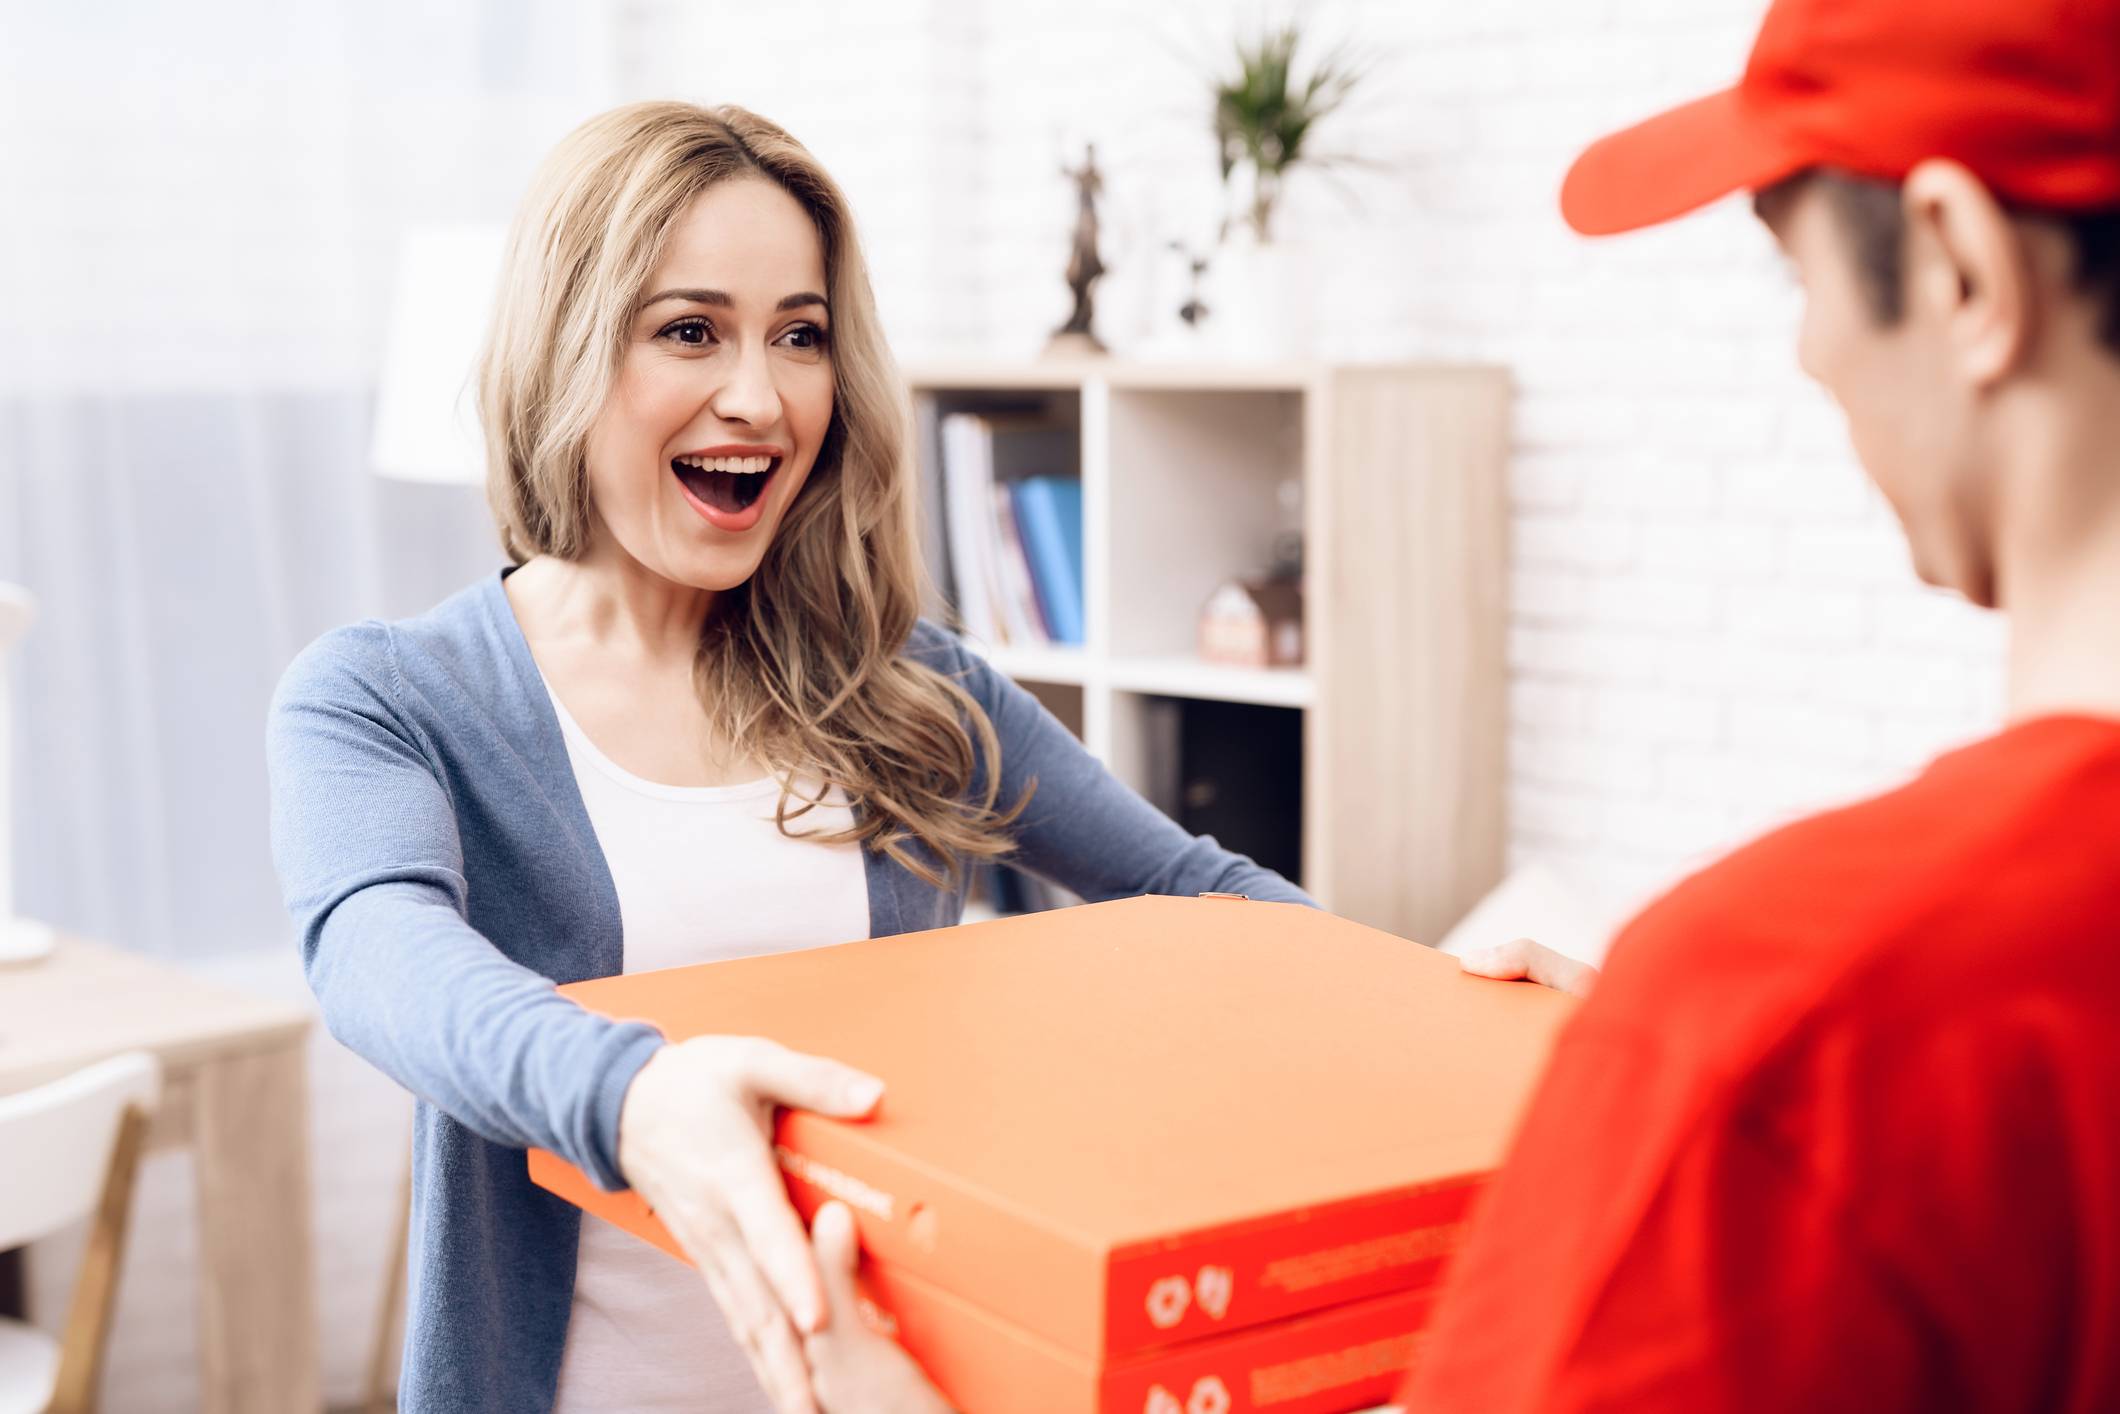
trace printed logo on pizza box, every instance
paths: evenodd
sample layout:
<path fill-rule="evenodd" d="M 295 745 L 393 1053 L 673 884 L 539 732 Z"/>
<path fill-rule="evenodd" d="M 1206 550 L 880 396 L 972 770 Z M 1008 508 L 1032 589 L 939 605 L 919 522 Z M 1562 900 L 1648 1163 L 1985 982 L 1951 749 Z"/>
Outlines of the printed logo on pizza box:
<path fill-rule="evenodd" d="M 1177 1325 L 1194 1304 L 1217 1322 L 1226 1316 L 1234 1289 L 1234 1272 L 1226 1266 L 1203 1266 L 1190 1281 L 1182 1274 L 1158 1279 L 1150 1286 L 1146 1299 L 1146 1312 L 1150 1321 L 1158 1330 L 1167 1330 Z"/>
<path fill-rule="evenodd" d="M 1196 1303 L 1212 1318 L 1220 1321 L 1227 1313 L 1234 1286 L 1233 1273 L 1230 1268 L 1222 1266 L 1203 1266 L 1197 1274 L 1193 1283 Z"/>
<path fill-rule="evenodd" d="M 1186 1401 L 1181 1404 L 1175 1395 L 1160 1385 L 1151 1387 L 1144 1408 L 1144 1414 L 1227 1414 L 1232 1406 L 1232 1399 L 1223 1381 L 1214 1376 L 1205 1376 L 1195 1382 Z"/>
<path fill-rule="evenodd" d="M 892 1222 L 897 1203 L 892 1195 L 836 1168 L 780 1145 L 775 1150 L 780 1167 L 794 1178 L 884 1222 Z"/>
<path fill-rule="evenodd" d="M 1171 1329 L 1182 1319 L 1190 1305 L 1191 1295 L 1190 1288 L 1184 1277 L 1166 1277 L 1154 1282 L 1149 1289 L 1146 1300 L 1146 1308 L 1149 1319 L 1158 1329 Z"/>

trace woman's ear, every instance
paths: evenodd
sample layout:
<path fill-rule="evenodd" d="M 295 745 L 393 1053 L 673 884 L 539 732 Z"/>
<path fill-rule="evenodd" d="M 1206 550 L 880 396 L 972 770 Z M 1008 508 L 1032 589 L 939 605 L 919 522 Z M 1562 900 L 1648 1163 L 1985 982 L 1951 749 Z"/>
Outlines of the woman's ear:
<path fill-rule="evenodd" d="M 1954 160 L 1932 159 L 1915 166 L 1903 184 L 1905 295 L 1909 320 L 1942 331 L 1948 358 L 1968 385 L 1984 389 L 2000 381 L 2021 363 L 2033 341 L 2039 311 L 2027 248 L 2015 221 L 1976 176 Z"/>

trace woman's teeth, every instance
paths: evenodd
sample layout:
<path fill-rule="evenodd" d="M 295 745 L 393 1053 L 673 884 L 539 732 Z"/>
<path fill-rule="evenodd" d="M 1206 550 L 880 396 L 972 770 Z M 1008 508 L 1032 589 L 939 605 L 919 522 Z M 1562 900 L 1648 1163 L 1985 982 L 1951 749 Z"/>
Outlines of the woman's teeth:
<path fill-rule="evenodd" d="M 679 465 L 699 470 L 733 474 L 752 475 L 763 473 L 770 469 L 777 458 L 768 456 L 726 457 L 704 457 L 682 456 L 674 460 Z"/>

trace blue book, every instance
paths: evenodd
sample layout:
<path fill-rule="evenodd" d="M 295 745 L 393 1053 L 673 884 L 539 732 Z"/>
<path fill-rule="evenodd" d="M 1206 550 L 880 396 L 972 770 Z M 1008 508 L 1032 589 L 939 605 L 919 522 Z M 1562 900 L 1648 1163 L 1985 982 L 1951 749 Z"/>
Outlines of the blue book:
<path fill-rule="evenodd" d="M 1083 510 L 1081 482 L 1070 478 L 1039 476 L 1012 483 L 1012 501 L 1040 606 L 1053 639 L 1060 644 L 1079 646 L 1085 643 L 1083 584 Z"/>

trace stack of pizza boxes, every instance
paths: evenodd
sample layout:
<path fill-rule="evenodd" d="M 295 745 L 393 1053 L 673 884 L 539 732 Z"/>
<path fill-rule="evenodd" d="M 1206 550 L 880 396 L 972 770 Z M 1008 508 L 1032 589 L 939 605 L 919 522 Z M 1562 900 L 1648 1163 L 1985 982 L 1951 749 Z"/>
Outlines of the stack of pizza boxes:
<path fill-rule="evenodd" d="M 806 1218 L 830 1198 L 848 1204 L 860 1233 L 868 1320 L 897 1337 L 964 1414 L 1327 1414 L 1382 1402 L 1418 1357 L 1439 1274 L 1460 1241 L 1481 1182 L 1496 1166 L 1569 1003 L 1543 988 L 1464 977 L 1449 956 L 1304 907 L 1213 897 L 1132 899 L 814 950 L 603 979 L 562 989 L 587 1008 L 656 1024 L 673 1040 L 700 1034 L 760 1035 L 876 1073 L 889 1087 L 875 1118 L 861 1123 L 784 1112 L 774 1137 L 793 1201 Z M 536 1152 L 529 1163 L 534 1181 L 679 1256 L 672 1238 L 634 1193 L 606 1194 L 554 1155 Z"/>

